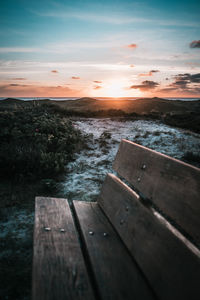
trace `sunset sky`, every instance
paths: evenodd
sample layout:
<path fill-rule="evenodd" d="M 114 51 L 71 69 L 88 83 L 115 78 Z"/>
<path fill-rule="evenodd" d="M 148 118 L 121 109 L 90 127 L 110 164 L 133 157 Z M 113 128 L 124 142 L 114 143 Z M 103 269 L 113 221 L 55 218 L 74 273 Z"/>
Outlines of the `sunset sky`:
<path fill-rule="evenodd" d="M 114 0 L 86 0 L 82 1 L 74 0 L 9 0 L 1 1 L 0 18 L 0 97 L 81 97 L 86 96 L 95 97 L 150 97 L 154 96 L 171 97 L 200 97 L 200 1 L 190 0 L 167 1 L 155 0 L 144 1 Z"/>

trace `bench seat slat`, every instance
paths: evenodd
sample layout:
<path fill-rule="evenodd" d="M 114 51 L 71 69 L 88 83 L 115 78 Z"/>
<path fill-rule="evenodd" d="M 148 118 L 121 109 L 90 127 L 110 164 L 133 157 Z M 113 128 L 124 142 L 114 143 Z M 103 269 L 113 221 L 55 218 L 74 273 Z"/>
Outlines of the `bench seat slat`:
<path fill-rule="evenodd" d="M 70 209 L 66 199 L 36 197 L 35 217 L 34 240 L 33 278 L 32 299 L 35 300 L 69 300 L 87 299 L 91 300 L 95 299 L 93 295 L 93 291 L 91 287 L 76 233 Z"/>
<path fill-rule="evenodd" d="M 146 281 L 140 271 L 118 236 L 105 216 L 97 203 L 93 203 L 78 201 L 73 201 L 77 217 L 86 246 L 95 277 L 98 290 L 101 299 L 106 300 L 111 299 L 120 300 L 124 299 L 128 300 L 137 299 L 155 299 Z M 108 234 L 105 237 L 104 233 Z"/>
<path fill-rule="evenodd" d="M 106 214 L 142 270 L 147 277 L 151 285 L 159 299 L 167 300 L 188 299 L 195 299 L 200 293 L 200 287 L 199 283 L 200 273 L 200 261 L 199 250 L 195 253 L 189 249 L 187 245 L 180 239 L 158 218 L 153 214 L 152 210 L 144 206 L 139 200 L 139 196 L 135 193 L 119 179 L 115 175 L 108 174 L 102 188 L 98 201 L 103 210 Z"/>
<path fill-rule="evenodd" d="M 130 183 L 141 193 L 148 198 L 166 215 L 175 221 L 196 243 L 200 247 L 200 174 L 200 169 L 187 164 L 157 152 L 142 146 L 126 140 L 122 140 L 112 168 Z"/>

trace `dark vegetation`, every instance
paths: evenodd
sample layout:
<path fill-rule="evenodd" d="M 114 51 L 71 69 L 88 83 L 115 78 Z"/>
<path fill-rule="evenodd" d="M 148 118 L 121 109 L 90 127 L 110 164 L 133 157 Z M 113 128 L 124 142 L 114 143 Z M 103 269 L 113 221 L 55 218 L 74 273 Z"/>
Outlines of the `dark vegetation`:
<path fill-rule="evenodd" d="M 197 110 L 196 112 L 190 112 L 179 114 L 168 114 L 164 117 L 163 121 L 167 124 L 174 127 L 179 127 L 184 129 L 188 129 L 198 133 L 200 133 L 200 111 Z"/>
<path fill-rule="evenodd" d="M 75 128 L 69 118 L 65 118 L 58 112 L 50 106 L 44 104 L 40 105 L 34 105 L 25 107 L 21 106 L 13 109 L 0 110 L 0 138 L 1 142 L 0 153 L 0 220 L 5 224 L 8 222 L 7 226 L 0 222 L 0 232 L 6 232 L 1 238 L 0 247 L 0 299 L 5 300 L 30 299 L 31 287 L 32 249 L 34 198 L 39 195 L 50 196 L 57 196 L 59 189 L 59 183 L 65 173 L 67 163 L 73 159 L 74 153 L 86 146 L 85 138 L 80 131 Z M 13 228 L 9 223 L 12 218 L 16 219 L 18 212 L 23 219 L 23 214 L 30 217 L 30 222 L 26 222 L 14 220 Z M 18 231 L 22 231 L 22 237 L 16 235 Z"/>
<path fill-rule="evenodd" d="M 32 258 L 32 246 L 33 248 L 32 239 L 33 233 L 32 229 L 33 225 L 29 224 L 29 227 L 26 232 L 26 238 L 22 239 L 18 239 L 14 234 L 8 233 L 5 237 L 1 239 L 0 250 L 1 255 L 0 260 L 0 299 L 5 300 L 26 300 L 31 299 L 31 280 Z"/>
<path fill-rule="evenodd" d="M 99 101 L 91 98 L 83 98 L 75 100 L 60 101 L 42 100 L 23 101 L 16 99 L 7 99 L 0 102 L 0 110 L 10 110 L 25 107 L 32 107 L 35 105 L 46 105 L 50 111 L 66 117 L 106 117 L 135 120 L 139 119 L 150 120 L 159 120 L 166 124 L 182 128 L 191 130 L 196 132 L 200 132 L 200 100 L 194 101 L 171 101 L 154 97 L 155 98 L 145 98 L 132 101 L 133 100 L 103 100 Z"/>
<path fill-rule="evenodd" d="M 1 142 L 0 157 L 0 176 L 4 178 L 14 178 L 18 181 L 24 179 L 32 179 L 49 178 L 54 177 L 64 171 L 67 162 L 72 160 L 74 152 L 78 150 L 83 143 L 83 138 L 78 130 L 74 128 L 70 120 L 65 120 L 58 115 L 54 113 L 46 106 L 42 105 L 34 108 L 28 108 L 11 112 L 0 112 L 0 126 L 1 130 L 0 135 Z"/>

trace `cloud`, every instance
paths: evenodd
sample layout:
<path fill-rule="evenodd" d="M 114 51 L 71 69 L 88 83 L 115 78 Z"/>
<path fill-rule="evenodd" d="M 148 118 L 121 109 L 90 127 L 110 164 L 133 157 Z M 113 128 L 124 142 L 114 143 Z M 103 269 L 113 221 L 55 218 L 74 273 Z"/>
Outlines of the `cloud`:
<path fill-rule="evenodd" d="M 62 61 L 55 62 L 49 61 L 40 61 L 18 60 L 0 60 L 0 74 L 6 74 L 14 77 L 27 76 L 27 74 L 40 73 L 46 73 L 58 68 L 60 73 L 60 69 L 61 70 L 66 73 L 66 67 L 70 73 L 70 69 L 72 74 L 80 74 L 80 69 L 95 69 L 109 71 L 109 70 L 114 71 L 130 71 L 130 64 L 107 63 L 94 62 L 92 63 L 89 61 L 72 61 L 68 62 Z M 77 75 L 72 77 L 78 77 Z"/>
<path fill-rule="evenodd" d="M 187 86 L 188 84 L 195 83 L 200 83 L 200 73 L 193 74 L 187 73 L 183 74 L 179 74 L 175 76 L 175 81 L 170 85 L 177 86 Z"/>
<path fill-rule="evenodd" d="M 161 72 L 159 70 L 151 70 L 150 73 L 154 73 Z"/>
<path fill-rule="evenodd" d="M 62 96 L 70 97 L 74 97 L 78 96 L 79 97 L 82 95 L 83 91 L 79 90 L 75 90 L 65 86 L 48 86 L 30 85 L 10 84 L 0 84 L 0 96 L 3 97 L 34 97 L 64 97 Z"/>
<path fill-rule="evenodd" d="M 177 97 L 184 96 L 182 97 L 191 96 L 200 97 L 200 88 L 196 87 L 190 88 L 183 88 L 171 87 L 168 86 L 168 87 L 163 88 L 156 91 L 157 92 L 160 94 L 161 92 L 163 96 L 165 96 L 170 94 L 174 96 L 175 95 L 177 95 Z M 163 94 L 164 92 L 164 95 Z"/>
<path fill-rule="evenodd" d="M 129 66 L 132 68 L 135 66 L 132 64 Z"/>
<path fill-rule="evenodd" d="M 151 90 L 155 88 L 159 85 L 159 83 L 152 81 L 151 81 L 145 80 L 147 81 L 143 81 L 142 84 L 138 85 L 133 85 L 129 88 L 132 89 L 140 89 L 142 91 L 147 91 Z"/>
<path fill-rule="evenodd" d="M 72 76 L 71 79 L 78 80 L 81 78 L 77 76 Z"/>
<path fill-rule="evenodd" d="M 152 76 L 153 76 L 154 73 L 161 72 L 158 70 L 151 70 L 147 73 L 142 73 L 137 76 L 139 77 Z"/>
<path fill-rule="evenodd" d="M 199 94 L 200 92 L 200 85 L 199 87 L 200 79 L 200 73 L 193 74 L 187 73 L 183 74 L 179 74 L 174 76 L 174 81 L 170 84 L 168 85 L 164 88 L 159 90 L 159 92 L 172 92 L 172 91 L 181 93 L 186 94 L 190 94 L 190 95 L 194 94 Z"/>
<path fill-rule="evenodd" d="M 15 77 L 17 78 L 12 78 L 9 80 L 15 80 L 20 81 L 27 80 L 27 78 L 19 77 Z"/>
<path fill-rule="evenodd" d="M 94 86 L 93 89 L 98 90 L 96 89 L 101 89 L 103 87 L 96 85 L 98 86 Z"/>
<path fill-rule="evenodd" d="M 12 83 L 14 84 L 8 84 L 8 86 L 13 87 L 28 87 L 31 85 L 27 85 Z"/>
<path fill-rule="evenodd" d="M 190 43 L 190 48 L 200 48 L 200 40 L 195 40 Z"/>
<path fill-rule="evenodd" d="M 149 73 L 151 72 L 147 73 L 142 73 L 138 74 L 138 77 L 142 77 L 151 76 L 153 75 Z"/>
<path fill-rule="evenodd" d="M 56 54 L 73 52 L 74 54 L 75 49 L 81 49 L 79 48 L 86 49 L 90 49 L 103 48 L 112 47 L 113 45 L 112 41 L 106 40 L 99 40 L 99 39 L 94 42 L 90 40 L 82 41 L 65 42 L 52 44 L 43 44 L 40 48 L 32 47 L 0 47 L 0 53 L 58 53 Z M 119 45 L 115 45 L 116 47 Z"/>
<path fill-rule="evenodd" d="M 137 44 L 133 43 L 132 44 L 126 45 L 125 48 L 134 49 L 138 47 Z"/>
<path fill-rule="evenodd" d="M 56 70 L 51 70 L 51 73 L 58 74 L 56 73 L 60 73 Z"/>
<path fill-rule="evenodd" d="M 106 63 L 108 64 L 104 63 L 96 63 L 92 64 L 88 63 L 86 64 L 81 64 L 81 67 L 86 67 L 98 69 L 102 70 L 117 71 L 124 71 L 128 70 L 129 72 L 130 68 L 130 65 L 126 64 L 112 64 Z"/>
<path fill-rule="evenodd" d="M 95 80 L 92 82 L 100 84 L 103 82 L 101 81 Z"/>
<path fill-rule="evenodd" d="M 47 10 L 31 10 L 32 13 L 37 15 L 41 17 L 47 17 L 69 19 L 76 19 L 80 20 L 93 22 L 98 23 L 96 22 L 105 23 L 119 25 L 126 24 L 143 23 L 152 24 L 164 26 L 177 26 L 184 27 L 186 26 L 199 28 L 199 21 L 191 21 L 176 19 L 171 20 L 171 18 L 163 20 L 163 18 L 159 19 L 158 20 L 158 16 L 150 18 L 142 17 L 137 17 L 130 15 L 126 15 L 118 13 L 114 15 L 110 13 L 97 13 L 93 11 L 89 12 L 89 8 L 87 11 L 81 10 L 81 11 L 77 9 L 76 12 L 68 7 L 64 6 L 60 10 L 58 7 L 58 0 L 56 3 L 56 8 Z"/>
<path fill-rule="evenodd" d="M 41 52 L 41 49 L 39 48 L 33 48 L 17 47 L 0 47 L 0 53 L 28 53 L 37 52 Z"/>
<path fill-rule="evenodd" d="M 118 14 L 114 16 L 113 17 L 110 13 L 108 14 L 99 14 L 92 12 L 88 12 L 80 11 L 82 12 L 76 11 L 76 12 L 65 8 L 64 6 L 62 10 L 57 10 L 33 11 L 31 12 L 39 16 L 45 17 L 62 18 L 67 19 L 71 18 L 72 19 L 76 19 L 93 22 L 107 23 L 112 24 L 118 25 L 125 24 L 143 22 L 141 23 L 148 22 L 153 22 L 151 21 L 153 20 L 139 17 L 133 17 L 125 16 Z"/>

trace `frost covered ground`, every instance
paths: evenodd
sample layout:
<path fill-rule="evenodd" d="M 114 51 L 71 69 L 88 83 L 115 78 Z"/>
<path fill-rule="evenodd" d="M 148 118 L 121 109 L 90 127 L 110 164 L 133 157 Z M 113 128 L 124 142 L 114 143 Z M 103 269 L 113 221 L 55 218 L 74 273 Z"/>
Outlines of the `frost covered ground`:
<path fill-rule="evenodd" d="M 193 152 L 194 154 L 198 154 L 200 147 L 200 135 L 186 130 L 172 128 L 159 122 L 138 120 L 136 121 L 118 121 L 107 118 L 105 119 L 85 119 L 77 121 L 74 121 L 74 126 L 78 127 L 82 132 L 88 135 L 88 142 L 89 148 L 76 155 L 76 160 L 68 165 L 68 172 L 65 181 L 62 185 L 60 193 L 70 200 L 79 200 L 92 201 L 96 200 L 99 190 L 107 172 L 112 172 L 112 163 L 117 151 L 121 139 L 127 139 L 143 145 L 170 156 L 181 159 L 186 152 Z"/>

